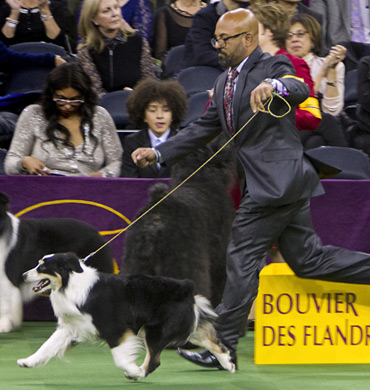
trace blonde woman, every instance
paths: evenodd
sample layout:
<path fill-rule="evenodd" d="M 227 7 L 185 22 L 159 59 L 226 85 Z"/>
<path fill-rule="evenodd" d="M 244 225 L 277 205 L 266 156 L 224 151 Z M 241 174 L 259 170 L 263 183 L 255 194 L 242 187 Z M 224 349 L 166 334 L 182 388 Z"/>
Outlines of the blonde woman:
<path fill-rule="evenodd" d="M 118 0 L 87 0 L 83 4 L 78 28 L 82 41 L 77 50 L 78 61 L 88 75 L 92 78 L 95 91 L 100 98 L 108 92 L 130 88 L 134 87 L 139 80 L 150 77 L 154 77 L 154 70 L 151 58 L 149 46 L 146 40 L 139 35 L 124 22 Z"/>

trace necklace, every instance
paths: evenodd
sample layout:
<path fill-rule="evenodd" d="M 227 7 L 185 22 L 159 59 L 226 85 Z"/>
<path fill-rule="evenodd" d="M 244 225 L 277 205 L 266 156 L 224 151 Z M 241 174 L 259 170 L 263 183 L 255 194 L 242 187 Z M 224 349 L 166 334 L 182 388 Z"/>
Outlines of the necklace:
<path fill-rule="evenodd" d="M 202 1 L 200 0 L 199 3 L 200 7 L 193 13 L 189 12 L 178 7 L 177 2 L 176 0 L 172 5 L 174 9 L 185 16 L 192 17 L 194 16 L 197 11 L 198 13 L 199 9 L 200 9 L 204 7 L 204 5 Z"/>

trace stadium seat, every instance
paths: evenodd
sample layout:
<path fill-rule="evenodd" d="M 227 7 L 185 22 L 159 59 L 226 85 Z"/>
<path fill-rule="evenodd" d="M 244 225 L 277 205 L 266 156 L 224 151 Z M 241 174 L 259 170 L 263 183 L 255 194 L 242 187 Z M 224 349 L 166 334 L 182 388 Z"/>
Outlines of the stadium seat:
<path fill-rule="evenodd" d="M 108 93 L 101 98 L 99 104 L 103 107 L 109 112 L 113 119 L 115 123 L 117 129 L 125 129 L 129 126 L 132 126 L 132 123 L 129 118 L 129 115 L 126 109 L 126 103 L 132 91 L 130 90 L 121 90 Z"/>

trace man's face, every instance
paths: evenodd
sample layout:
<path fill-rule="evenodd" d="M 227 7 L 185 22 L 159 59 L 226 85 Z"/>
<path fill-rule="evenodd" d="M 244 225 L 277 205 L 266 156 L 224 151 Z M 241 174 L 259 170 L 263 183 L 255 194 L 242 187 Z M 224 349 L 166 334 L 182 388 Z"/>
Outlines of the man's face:
<path fill-rule="evenodd" d="M 244 45 L 243 40 L 245 36 L 246 31 L 243 31 L 239 28 L 231 26 L 224 22 L 220 21 L 216 26 L 215 32 L 214 36 L 217 42 L 216 41 L 215 49 L 217 50 L 219 63 L 222 68 L 227 69 L 229 66 L 233 68 L 237 66 L 247 57 L 248 53 Z"/>

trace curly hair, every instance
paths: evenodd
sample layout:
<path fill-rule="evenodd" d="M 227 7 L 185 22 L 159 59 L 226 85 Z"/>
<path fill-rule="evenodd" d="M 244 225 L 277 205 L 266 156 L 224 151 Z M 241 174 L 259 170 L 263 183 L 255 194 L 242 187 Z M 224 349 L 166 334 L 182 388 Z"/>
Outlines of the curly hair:
<path fill-rule="evenodd" d="M 273 2 L 269 3 L 256 2 L 255 4 L 249 7 L 249 8 L 254 14 L 259 23 L 261 23 L 265 29 L 269 29 L 273 35 L 273 40 L 279 48 L 285 48 L 285 41 L 287 37 L 289 30 L 291 24 L 289 18 L 284 10 L 281 5 Z"/>
<path fill-rule="evenodd" d="M 68 130 L 62 126 L 58 126 L 58 120 L 60 112 L 56 104 L 53 100 L 56 91 L 67 88 L 72 88 L 80 92 L 85 102 L 80 106 L 79 111 L 81 118 L 81 132 L 84 137 L 83 126 L 88 123 L 90 136 L 94 139 L 93 130 L 93 117 L 97 102 L 97 97 L 92 88 L 92 83 L 90 78 L 77 63 L 65 63 L 53 69 L 48 75 L 44 89 L 41 98 L 41 104 L 44 115 L 48 122 L 46 133 L 49 141 L 53 142 L 57 146 L 56 141 L 62 141 L 65 146 L 73 146 L 70 142 L 70 134 Z M 62 140 L 55 134 L 57 129 L 64 134 L 66 138 Z"/>
<path fill-rule="evenodd" d="M 298 14 L 293 16 L 291 21 L 291 25 L 299 23 L 303 26 L 308 33 L 310 37 L 313 46 L 312 48 L 312 52 L 320 57 L 320 55 L 322 48 L 321 33 L 322 35 L 321 26 L 315 18 L 310 15 L 301 13 L 303 14 Z"/>
<path fill-rule="evenodd" d="M 137 128 L 146 128 L 147 124 L 144 122 L 145 118 L 145 112 L 151 102 L 166 102 L 172 113 L 172 119 L 171 128 L 176 129 L 185 118 L 187 110 L 187 97 L 185 91 L 179 82 L 172 80 L 165 80 L 161 81 L 153 79 L 144 79 L 137 84 L 126 104 L 127 110 L 132 121 Z"/>

